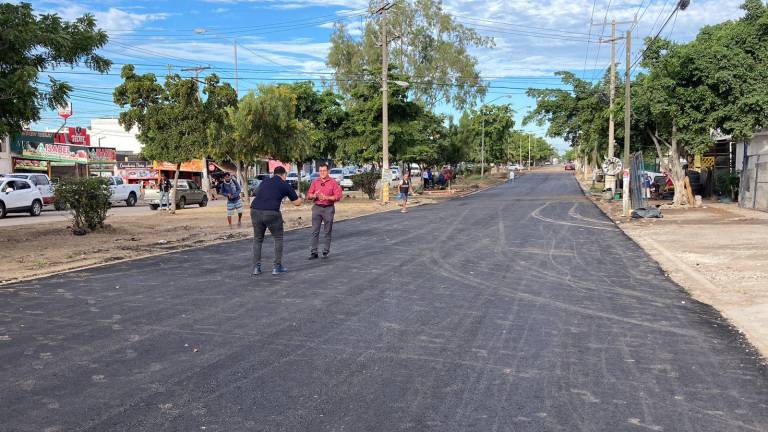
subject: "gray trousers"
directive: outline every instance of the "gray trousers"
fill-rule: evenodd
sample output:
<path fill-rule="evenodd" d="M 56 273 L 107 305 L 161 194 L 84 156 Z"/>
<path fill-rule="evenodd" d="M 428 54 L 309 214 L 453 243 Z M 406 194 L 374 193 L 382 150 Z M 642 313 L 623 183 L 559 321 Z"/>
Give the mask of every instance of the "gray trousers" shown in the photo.
<path fill-rule="evenodd" d="M 319 237 L 322 223 L 324 234 L 324 245 L 323 252 L 326 253 L 330 252 L 330 248 L 332 236 L 333 221 L 335 213 L 335 206 L 323 207 L 316 205 L 312 206 L 312 230 L 311 253 L 318 253 Z"/>
<path fill-rule="evenodd" d="M 250 213 L 254 231 L 253 262 L 254 266 L 261 263 L 262 249 L 265 233 L 268 228 L 274 240 L 275 244 L 275 253 L 274 264 L 279 266 L 282 262 L 284 226 L 281 211 L 261 210 L 256 210 L 252 209 Z"/>

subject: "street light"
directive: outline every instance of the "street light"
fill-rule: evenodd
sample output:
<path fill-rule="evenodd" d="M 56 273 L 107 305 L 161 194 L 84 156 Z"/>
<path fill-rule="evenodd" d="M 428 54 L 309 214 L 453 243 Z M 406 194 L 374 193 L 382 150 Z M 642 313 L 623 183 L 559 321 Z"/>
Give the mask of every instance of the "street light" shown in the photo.
<path fill-rule="evenodd" d="M 488 102 L 484 102 L 480 109 L 480 113 L 482 118 L 481 133 L 481 178 L 484 178 L 484 168 L 485 162 L 484 158 L 485 154 L 484 135 L 485 111 L 485 106 L 503 98 L 511 97 L 511 95 L 502 95 Z"/>
<path fill-rule="evenodd" d="M 234 69 L 234 84 L 236 95 L 237 97 L 238 93 L 238 62 L 237 47 L 237 43 L 236 39 L 232 39 L 233 45 Z M 192 31 L 199 35 L 204 35 L 210 32 L 204 28 L 196 28 Z M 227 39 L 228 38 L 215 34 L 217 33 L 210 33 L 213 35 L 223 39 Z"/>

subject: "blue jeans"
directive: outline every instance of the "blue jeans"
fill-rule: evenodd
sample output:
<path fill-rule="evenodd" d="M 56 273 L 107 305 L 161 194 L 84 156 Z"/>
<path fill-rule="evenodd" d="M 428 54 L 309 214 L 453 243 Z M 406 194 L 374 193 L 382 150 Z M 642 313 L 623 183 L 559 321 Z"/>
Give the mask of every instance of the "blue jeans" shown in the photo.
<path fill-rule="evenodd" d="M 169 205 L 169 199 L 170 193 L 168 192 L 161 191 L 160 194 L 160 206 L 161 208 L 170 206 Z"/>

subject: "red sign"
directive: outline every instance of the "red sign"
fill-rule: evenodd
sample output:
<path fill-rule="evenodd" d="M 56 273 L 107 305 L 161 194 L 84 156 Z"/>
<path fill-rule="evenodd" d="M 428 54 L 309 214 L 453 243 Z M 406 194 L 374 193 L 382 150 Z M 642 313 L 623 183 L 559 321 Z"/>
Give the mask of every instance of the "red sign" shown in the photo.
<path fill-rule="evenodd" d="M 69 118 L 73 114 L 71 101 L 64 106 L 60 107 L 58 111 L 59 116 L 65 119 L 65 120 Z"/>
<path fill-rule="evenodd" d="M 54 143 L 64 144 L 68 144 L 86 146 L 90 146 L 90 135 L 88 135 L 87 129 L 82 127 L 69 127 L 66 133 L 59 133 L 55 134 L 54 139 Z"/>

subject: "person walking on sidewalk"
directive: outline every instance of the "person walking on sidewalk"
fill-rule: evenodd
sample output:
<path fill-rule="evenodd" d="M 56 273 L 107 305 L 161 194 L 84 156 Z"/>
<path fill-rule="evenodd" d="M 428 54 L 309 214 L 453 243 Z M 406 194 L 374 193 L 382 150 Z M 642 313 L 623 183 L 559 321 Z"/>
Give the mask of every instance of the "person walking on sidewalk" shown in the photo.
<path fill-rule="evenodd" d="M 221 186 L 221 193 L 227 197 L 227 219 L 229 227 L 232 228 L 232 216 L 236 210 L 238 214 L 238 227 L 239 229 L 242 225 L 243 204 L 240 195 L 242 190 L 237 181 L 232 178 L 230 173 L 226 173 L 224 176 L 224 181 Z"/>
<path fill-rule="evenodd" d="M 300 206 L 303 201 L 286 181 L 287 174 L 285 168 L 281 166 L 276 166 L 273 177 L 266 179 L 260 183 L 258 192 L 251 203 L 251 216 L 254 233 L 253 260 L 254 269 L 253 276 L 262 274 L 261 263 L 262 249 L 265 232 L 267 228 L 275 241 L 275 253 L 273 270 L 272 275 L 278 275 L 288 270 L 282 265 L 284 224 L 280 209 L 282 200 L 287 197 L 295 206 Z"/>
<path fill-rule="evenodd" d="M 307 199 L 315 201 L 312 210 L 312 234 L 310 255 L 309 260 L 318 258 L 319 237 L 321 226 L 323 227 L 325 241 L 322 253 L 322 258 L 327 258 L 330 252 L 333 222 L 335 213 L 335 203 L 341 200 L 343 192 L 340 186 L 334 179 L 329 176 L 329 169 L 327 163 L 321 163 L 318 168 L 319 173 L 319 177 L 313 181 L 307 193 Z"/>
<path fill-rule="evenodd" d="M 411 181 L 410 172 L 406 171 L 403 176 L 403 177 L 399 186 L 400 198 L 402 201 L 402 206 L 401 213 L 407 213 L 407 206 L 408 198 L 411 187 Z"/>

